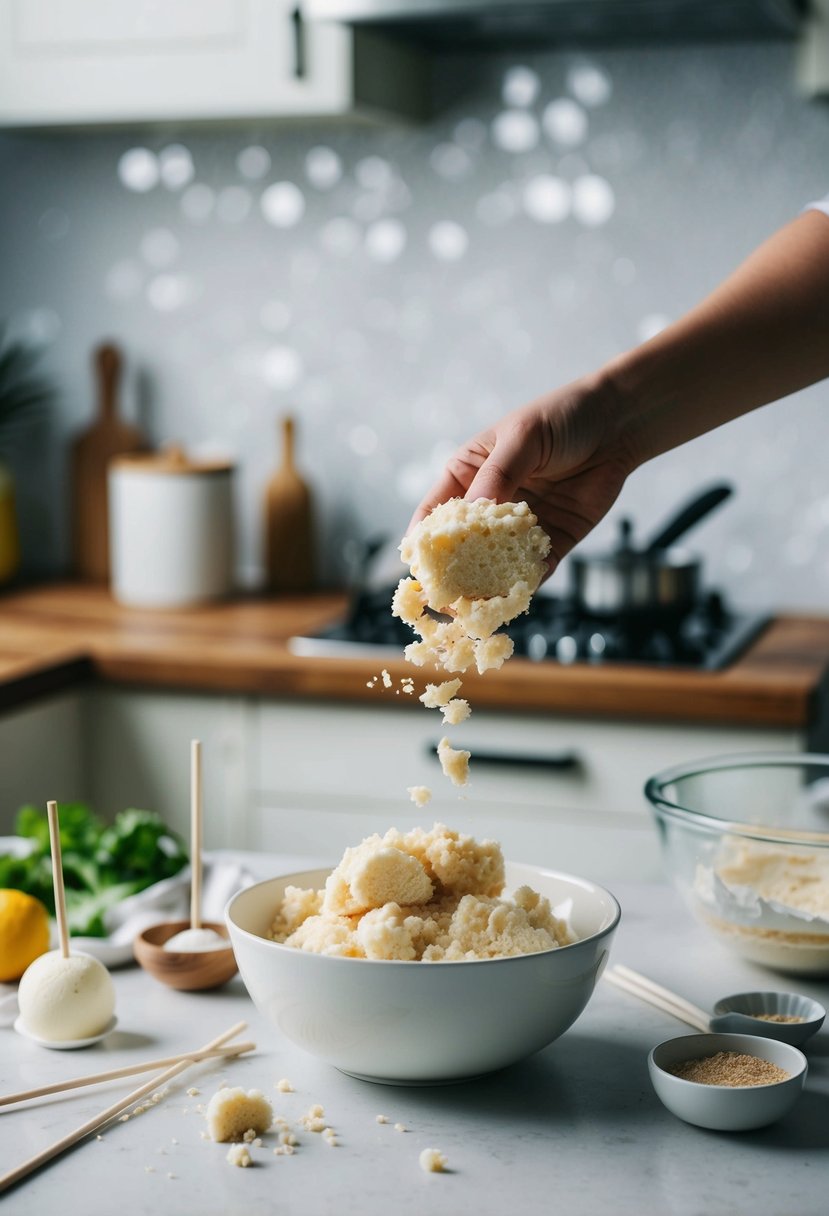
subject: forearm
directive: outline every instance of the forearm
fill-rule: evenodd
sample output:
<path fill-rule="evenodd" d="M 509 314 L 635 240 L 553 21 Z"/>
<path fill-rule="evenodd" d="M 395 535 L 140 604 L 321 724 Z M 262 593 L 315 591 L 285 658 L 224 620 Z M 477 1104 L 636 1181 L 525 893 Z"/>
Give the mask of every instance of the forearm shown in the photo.
<path fill-rule="evenodd" d="M 829 217 L 817 211 L 806 212 L 769 239 L 701 304 L 647 343 L 617 358 L 602 371 L 601 379 L 611 398 L 618 432 L 635 465 L 767 403 L 829 376 Z"/>

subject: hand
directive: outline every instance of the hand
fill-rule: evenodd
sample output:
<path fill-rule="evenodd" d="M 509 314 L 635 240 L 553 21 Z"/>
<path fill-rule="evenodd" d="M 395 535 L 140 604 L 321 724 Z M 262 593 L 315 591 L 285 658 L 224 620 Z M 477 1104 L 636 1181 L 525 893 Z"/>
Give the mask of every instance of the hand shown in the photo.
<path fill-rule="evenodd" d="M 637 461 L 618 435 L 611 390 L 594 380 L 581 380 L 556 391 L 510 413 L 460 447 L 447 464 L 443 474 L 418 506 L 407 531 L 440 503 L 454 497 L 489 498 L 499 502 L 523 500 L 529 504 L 551 541 L 549 572 L 608 512 Z"/>

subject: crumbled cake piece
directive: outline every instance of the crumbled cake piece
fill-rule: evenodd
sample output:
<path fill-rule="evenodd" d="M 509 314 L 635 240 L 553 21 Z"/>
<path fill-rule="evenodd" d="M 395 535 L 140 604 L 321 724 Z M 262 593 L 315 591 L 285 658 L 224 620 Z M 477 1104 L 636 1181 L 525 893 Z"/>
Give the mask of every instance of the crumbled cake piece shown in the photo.
<path fill-rule="evenodd" d="M 276 1083 L 275 1088 L 282 1093 L 290 1093 L 295 1092 L 294 1086 L 288 1078 L 282 1078 Z"/>
<path fill-rule="evenodd" d="M 470 752 L 462 749 L 453 749 L 450 744 L 448 738 L 443 737 L 438 744 L 437 753 L 443 773 L 450 779 L 455 786 L 462 787 L 468 783 Z"/>
<path fill-rule="evenodd" d="M 456 725 L 464 721 L 470 716 L 471 710 L 469 703 L 466 699 L 460 698 L 454 698 L 447 703 L 443 710 L 443 724 Z"/>
<path fill-rule="evenodd" d="M 439 505 L 413 528 L 400 545 L 401 558 L 410 567 L 430 607 L 439 612 L 454 604 L 459 598 L 476 599 L 506 596 L 517 582 L 525 582 L 533 593 L 546 571 L 546 558 L 550 550 L 550 541 L 526 502 L 500 503 L 481 498 L 471 502 L 456 497 Z"/>
<path fill-rule="evenodd" d="M 419 1154 L 419 1164 L 421 1169 L 426 1172 L 444 1172 L 448 1166 L 448 1161 L 444 1154 L 435 1148 L 426 1148 Z"/>
<path fill-rule="evenodd" d="M 326 882 L 322 908 L 325 913 L 343 916 L 354 916 L 382 906 L 391 901 L 406 905 L 427 903 L 433 893 L 433 885 L 419 858 L 393 845 L 378 845 L 375 837 L 370 837 L 355 848 L 346 849 L 342 860 Z"/>
<path fill-rule="evenodd" d="M 379 1114 L 374 1118 L 378 1124 L 388 1124 L 388 1119 L 384 1114 Z"/>
<path fill-rule="evenodd" d="M 205 1112 L 210 1136 L 216 1142 L 240 1140 L 252 1130 L 254 1136 L 270 1128 L 273 1116 L 272 1107 L 262 1092 L 255 1089 L 247 1091 L 240 1087 L 224 1087 L 212 1096 Z"/>
<path fill-rule="evenodd" d="M 307 1130 L 314 1133 L 321 1133 L 325 1131 L 327 1126 L 325 1120 L 325 1114 L 324 1109 L 320 1104 L 315 1104 L 310 1107 L 308 1111 L 297 1120 L 298 1124 Z"/>
<path fill-rule="evenodd" d="M 251 1166 L 252 1160 L 248 1147 L 244 1144 L 232 1144 L 226 1155 L 227 1161 L 236 1166 L 244 1168 Z"/>
<path fill-rule="evenodd" d="M 389 672 L 384 668 L 381 672 L 381 677 L 384 688 L 391 688 L 393 682 Z"/>
<path fill-rule="evenodd" d="M 253 1128 L 249 1128 L 243 1133 L 242 1139 L 244 1142 L 249 1144 L 254 1142 L 257 1137 L 257 1131 Z"/>
<path fill-rule="evenodd" d="M 394 1123 L 394 1130 L 399 1133 L 404 1133 L 408 1130 L 405 1125 L 401 1122 Z"/>
<path fill-rule="evenodd" d="M 191 1087 L 186 1090 L 188 1095 L 192 1097 L 200 1095 L 200 1090 L 195 1087 Z"/>
<path fill-rule="evenodd" d="M 275 937 L 286 945 L 308 951 L 345 957 L 409 961 L 468 961 L 536 952 L 556 948 L 573 940 L 565 923 L 554 916 L 548 900 L 523 886 L 512 900 L 499 899 L 504 883 L 504 861 L 496 841 L 477 841 L 436 823 L 429 833 L 418 827 L 405 835 L 395 830 L 368 838 L 344 857 L 345 876 L 336 868 L 329 877 L 332 904 L 311 915 L 287 937 Z M 388 854 L 403 853 L 419 866 L 431 892 L 423 903 L 408 903 L 395 895 L 393 883 L 376 882 L 372 887 L 376 900 L 391 891 L 393 897 L 361 912 L 344 912 L 354 898 L 348 879 L 354 856 L 378 856 L 377 867 L 389 863 L 391 875 L 401 873 L 399 861 Z M 273 926 L 282 925 L 284 918 L 278 908 Z M 404 871 L 406 889 L 411 889 L 411 873 Z M 308 1116 L 322 1120 L 322 1113 L 312 1110 Z"/>
<path fill-rule="evenodd" d="M 483 675 L 486 671 L 500 669 L 506 660 L 510 658 L 514 650 L 514 642 L 507 634 L 495 634 L 487 639 L 476 641 L 473 647 L 476 666 L 479 673 Z"/>
<path fill-rule="evenodd" d="M 406 787 L 411 800 L 416 806 L 421 807 L 425 806 L 432 799 L 432 792 L 430 788 L 423 786 Z"/>
<path fill-rule="evenodd" d="M 457 678 L 440 684 L 427 683 L 424 693 L 420 695 L 419 700 L 428 708 L 441 708 L 448 704 L 461 688 L 462 684 L 461 679 Z"/>

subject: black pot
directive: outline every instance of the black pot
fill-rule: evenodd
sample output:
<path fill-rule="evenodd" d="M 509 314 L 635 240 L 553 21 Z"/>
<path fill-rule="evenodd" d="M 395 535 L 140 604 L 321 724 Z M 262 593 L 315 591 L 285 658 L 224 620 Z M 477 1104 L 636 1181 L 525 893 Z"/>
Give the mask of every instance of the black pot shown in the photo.
<path fill-rule="evenodd" d="M 723 483 L 698 495 L 673 516 L 643 549 L 632 544 L 632 525 L 628 519 L 621 520 L 619 542 L 613 550 L 592 555 L 575 553 L 570 559 L 570 593 L 575 606 L 582 613 L 598 617 L 625 617 L 652 614 L 675 617 L 682 617 L 698 603 L 701 585 L 702 558 L 684 549 L 673 547 L 675 541 L 732 494 L 732 487 Z"/>

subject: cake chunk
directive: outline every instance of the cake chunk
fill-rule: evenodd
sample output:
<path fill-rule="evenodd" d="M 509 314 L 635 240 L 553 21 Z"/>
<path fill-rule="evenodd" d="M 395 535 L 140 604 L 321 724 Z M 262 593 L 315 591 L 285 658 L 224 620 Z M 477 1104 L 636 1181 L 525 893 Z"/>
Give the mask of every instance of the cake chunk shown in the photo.
<path fill-rule="evenodd" d="M 527 503 L 499 503 L 483 498 L 470 502 L 455 498 L 441 504 L 415 526 L 400 546 L 402 558 L 408 564 L 430 607 L 443 612 L 461 598 L 476 600 L 509 595 L 516 583 L 524 583 L 533 594 L 545 573 L 550 542 Z"/>
<path fill-rule="evenodd" d="M 247 1091 L 240 1087 L 223 1087 L 211 1097 L 205 1112 L 210 1137 L 217 1142 L 242 1141 L 246 1132 L 250 1129 L 257 1135 L 270 1129 L 273 1117 L 272 1107 L 262 1092 L 255 1089 Z"/>
<path fill-rule="evenodd" d="M 447 738 L 443 737 L 438 744 L 437 753 L 444 775 L 450 778 L 453 784 L 460 787 L 468 784 L 468 771 L 471 752 L 460 749 L 453 749 Z"/>

